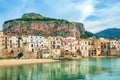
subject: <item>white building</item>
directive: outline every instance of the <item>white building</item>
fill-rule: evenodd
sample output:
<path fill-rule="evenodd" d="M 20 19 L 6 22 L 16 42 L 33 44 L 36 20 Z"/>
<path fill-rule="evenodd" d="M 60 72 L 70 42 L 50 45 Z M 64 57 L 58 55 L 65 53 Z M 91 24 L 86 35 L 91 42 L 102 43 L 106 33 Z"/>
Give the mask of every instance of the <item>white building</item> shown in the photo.
<path fill-rule="evenodd" d="M 86 57 L 89 56 L 89 44 L 91 44 L 91 40 L 87 39 L 80 39 L 79 42 L 79 48 L 82 54 L 82 56 Z"/>
<path fill-rule="evenodd" d="M 30 52 L 34 52 L 36 50 L 33 50 L 37 47 L 43 47 L 46 43 L 46 39 L 44 37 L 40 36 L 22 36 L 23 42 L 23 43 L 27 43 L 28 45 L 28 51 Z"/>

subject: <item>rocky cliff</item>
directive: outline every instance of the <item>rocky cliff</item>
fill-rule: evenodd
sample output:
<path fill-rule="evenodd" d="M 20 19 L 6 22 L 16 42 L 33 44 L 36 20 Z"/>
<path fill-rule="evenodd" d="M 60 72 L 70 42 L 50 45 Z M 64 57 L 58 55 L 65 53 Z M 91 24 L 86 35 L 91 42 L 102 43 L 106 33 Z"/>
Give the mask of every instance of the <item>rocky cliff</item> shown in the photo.
<path fill-rule="evenodd" d="M 85 32 L 84 25 L 82 23 L 74 22 L 70 22 L 66 20 L 61 19 L 57 19 L 45 17 L 41 16 L 43 15 L 32 13 L 28 13 L 24 14 L 21 18 L 7 21 L 4 22 L 3 26 L 3 30 L 5 34 L 9 34 L 22 35 L 33 35 L 48 36 L 61 36 L 65 37 L 72 36 L 79 38 L 80 36 L 85 34 Z"/>

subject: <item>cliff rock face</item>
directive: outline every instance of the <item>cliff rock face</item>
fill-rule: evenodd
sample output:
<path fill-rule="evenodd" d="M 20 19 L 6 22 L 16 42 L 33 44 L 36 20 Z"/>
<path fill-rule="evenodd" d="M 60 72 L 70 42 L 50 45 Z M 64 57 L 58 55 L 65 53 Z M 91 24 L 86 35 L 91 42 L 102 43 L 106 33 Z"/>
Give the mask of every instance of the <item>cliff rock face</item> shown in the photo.
<path fill-rule="evenodd" d="M 82 23 L 72 22 L 70 22 L 66 20 L 61 19 L 57 19 L 45 17 L 41 16 L 43 15 L 32 13 L 27 13 L 23 15 L 22 18 L 11 20 L 4 22 L 3 26 L 3 30 L 5 34 L 9 34 L 22 35 L 33 35 L 48 36 L 61 36 L 66 37 L 71 36 L 79 38 L 82 35 L 84 35 L 85 31 L 84 27 Z"/>

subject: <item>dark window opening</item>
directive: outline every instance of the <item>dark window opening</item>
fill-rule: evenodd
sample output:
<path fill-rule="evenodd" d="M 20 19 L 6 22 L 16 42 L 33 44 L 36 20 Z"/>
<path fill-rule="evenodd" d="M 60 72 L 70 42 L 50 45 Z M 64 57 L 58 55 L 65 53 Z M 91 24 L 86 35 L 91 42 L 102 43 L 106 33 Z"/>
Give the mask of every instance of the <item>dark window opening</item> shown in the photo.
<path fill-rule="evenodd" d="M 32 52 L 34 52 L 34 49 L 32 49 Z"/>
<path fill-rule="evenodd" d="M 33 44 L 31 44 L 31 47 L 33 47 Z"/>

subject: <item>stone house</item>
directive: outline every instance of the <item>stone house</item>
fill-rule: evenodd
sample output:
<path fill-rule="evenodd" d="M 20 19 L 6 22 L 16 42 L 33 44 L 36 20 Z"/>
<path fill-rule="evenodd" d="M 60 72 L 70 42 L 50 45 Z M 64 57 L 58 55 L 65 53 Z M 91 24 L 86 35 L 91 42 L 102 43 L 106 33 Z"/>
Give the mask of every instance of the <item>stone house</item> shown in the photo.
<path fill-rule="evenodd" d="M 51 58 L 50 54 L 50 50 L 48 49 L 42 49 L 41 51 L 40 49 L 37 53 L 37 58 L 40 59 L 46 59 Z"/>
<path fill-rule="evenodd" d="M 22 36 L 23 48 L 23 52 L 25 57 L 28 58 L 37 58 L 37 52 L 42 49 L 45 45 L 46 43 L 46 39 L 44 37 L 40 36 Z"/>
<path fill-rule="evenodd" d="M 92 56 L 95 55 L 93 56 L 97 56 L 101 55 L 101 44 L 100 40 L 94 40 L 93 43 L 93 53 L 94 51 L 93 55 L 90 55 Z"/>
<path fill-rule="evenodd" d="M 4 53 L 4 56 L 13 57 L 17 55 L 17 53 L 21 51 L 22 45 L 22 41 L 20 37 L 12 35 L 6 35 L 2 36 L 2 48 L 1 46 L 2 50 L 2 53 Z"/>
<path fill-rule="evenodd" d="M 119 41 L 115 40 L 110 40 L 110 55 L 115 56 L 120 56 L 120 45 Z"/>
<path fill-rule="evenodd" d="M 56 36 L 58 37 L 50 37 L 46 38 L 49 40 L 50 45 L 50 49 L 61 49 L 62 47 L 62 37 L 60 36 Z"/>
<path fill-rule="evenodd" d="M 3 31 L 0 31 L 0 56 L 3 56 L 3 50 L 5 42 L 4 39 Z"/>
<path fill-rule="evenodd" d="M 104 40 L 100 40 L 101 46 L 101 56 L 105 56 L 110 55 L 110 40 L 106 39 L 102 39 Z"/>
<path fill-rule="evenodd" d="M 92 45 L 92 40 L 88 39 L 79 39 L 79 50 L 81 51 L 82 55 L 82 56 L 87 57 L 90 55 L 90 53 L 89 55 L 90 49 Z"/>
<path fill-rule="evenodd" d="M 79 55 L 77 51 L 78 51 L 80 46 L 79 47 L 79 43 L 78 39 L 77 39 L 74 37 L 66 37 L 68 38 L 63 38 L 62 43 L 63 41 L 63 49 L 62 50 L 64 54 L 65 55 L 68 57 L 73 57 L 82 56 L 80 55 Z M 69 56 L 67 56 L 67 55 L 68 55 Z"/>
<path fill-rule="evenodd" d="M 22 36 L 23 43 L 27 43 L 29 47 L 28 48 L 28 52 L 34 52 L 35 51 L 34 48 L 36 47 L 40 47 L 40 46 L 44 47 L 45 45 L 45 41 L 46 41 L 44 37 L 40 36 Z"/>

